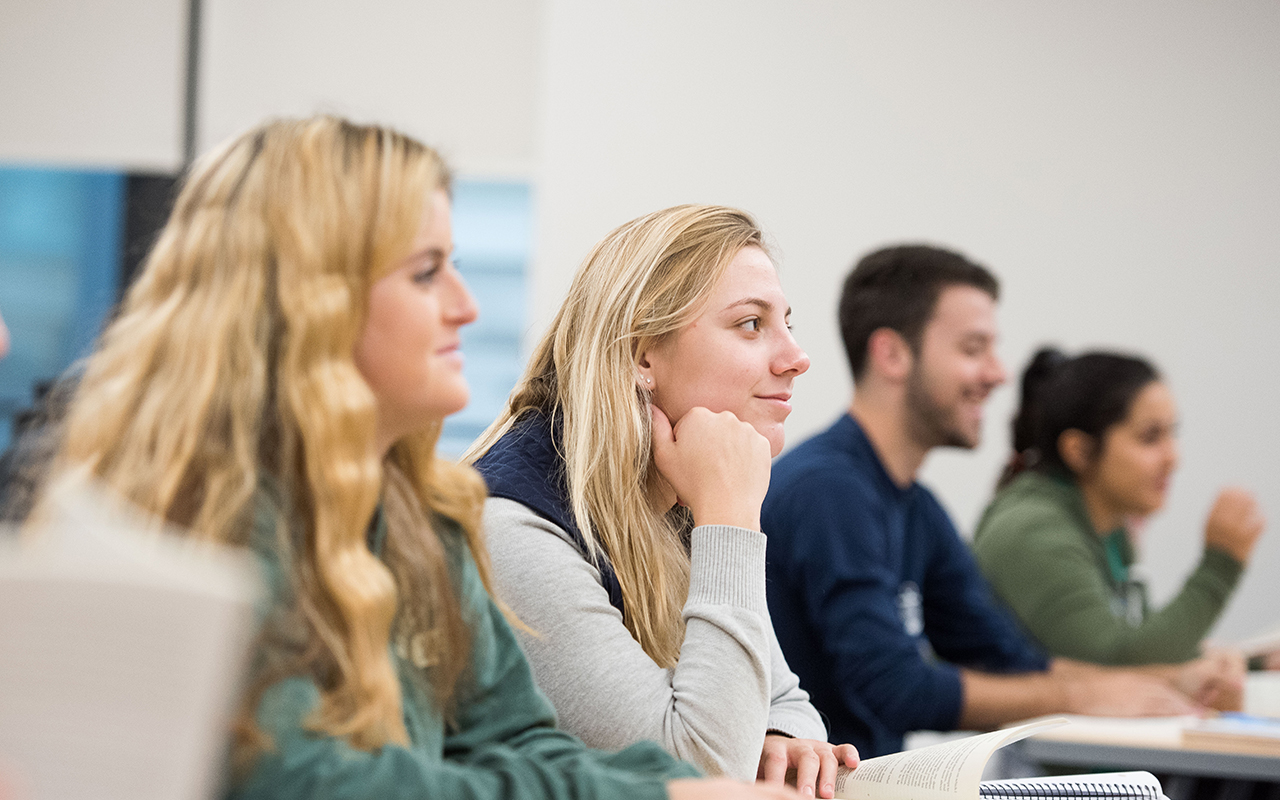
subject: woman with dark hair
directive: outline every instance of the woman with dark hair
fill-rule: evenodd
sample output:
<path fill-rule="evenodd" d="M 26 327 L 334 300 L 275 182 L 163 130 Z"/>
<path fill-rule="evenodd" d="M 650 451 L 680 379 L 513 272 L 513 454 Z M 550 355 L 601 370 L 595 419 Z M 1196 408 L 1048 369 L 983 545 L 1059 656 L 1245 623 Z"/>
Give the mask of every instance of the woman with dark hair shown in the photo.
<path fill-rule="evenodd" d="M 1256 503 L 1247 491 L 1232 488 L 1221 491 L 1205 524 L 1203 557 L 1176 597 L 1158 611 L 1149 607 L 1145 584 L 1134 576 L 1133 525 L 1163 507 L 1172 473 L 1178 464 L 1176 409 L 1169 389 L 1153 366 L 1143 359 L 1114 353 L 1090 352 L 1071 359 L 1048 347 L 1037 353 L 1023 374 L 1021 407 L 1013 423 L 1014 453 L 996 495 L 982 517 L 973 543 L 976 558 L 997 593 L 1052 655 L 1111 665 L 1168 664 L 1187 662 L 1201 655 L 1200 642 L 1219 616 L 1265 526 Z"/>

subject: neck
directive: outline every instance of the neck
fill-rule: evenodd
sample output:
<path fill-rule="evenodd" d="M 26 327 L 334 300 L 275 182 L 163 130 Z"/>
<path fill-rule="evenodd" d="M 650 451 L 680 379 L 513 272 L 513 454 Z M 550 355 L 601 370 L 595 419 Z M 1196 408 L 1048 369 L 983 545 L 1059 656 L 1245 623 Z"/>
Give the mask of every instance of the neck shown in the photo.
<path fill-rule="evenodd" d="M 874 450 L 896 485 L 904 489 L 913 483 L 930 448 L 918 442 L 911 434 L 907 423 L 905 405 L 901 402 L 885 402 L 875 396 L 873 392 L 857 392 L 848 411 L 858 422 L 871 442 Z"/>
<path fill-rule="evenodd" d="M 1101 536 L 1109 533 L 1124 524 L 1126 515 L 1119 509 L 1107 501 L 1103 494 L 1090 484 L 1077 481 L 1079 486 L 1090 521 L 1096 533 Z"/>

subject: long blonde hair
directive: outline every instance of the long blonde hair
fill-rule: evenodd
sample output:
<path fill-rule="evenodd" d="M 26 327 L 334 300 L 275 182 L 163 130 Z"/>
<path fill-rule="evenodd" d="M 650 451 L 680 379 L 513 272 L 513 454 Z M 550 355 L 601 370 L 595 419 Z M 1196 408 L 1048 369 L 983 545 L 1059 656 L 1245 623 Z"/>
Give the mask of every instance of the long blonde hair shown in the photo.
<path fill-rule="evenodd" d="M 748 245 L 764 246 L 760 229 L 746 212 L 721 206 L 683 205 L 651 213 L 615 229 L 594 247 L 576 274 L 567 297 L 511 395 L 503 412 L 468 451 L 464 460 L 474 463 L 525 413 L 532 410 L 559 416 L 563 424 L 562 452 L 574 519 L 593 557 L 602 549 L 616 572 L 625 605 L 624 623 L 645 651 L 657 664 L 668 667 L 676 664 L 685 632 L 681 611 L 687 597 L 690 563 L 685 539 L 692 522 L 684 508 L 665 513 L 652 505 L 651 490 L 658 478 L 651 456 L 649 395 L 636 382 L 639 355 L 691 322 L 704 309 L 709 293 L 737 253 Z"/>
<path fill-rule="evenodd" d="M 267 486 L 279 490 L 277 545 L 290 582 L 292 650 L 263 673 L 242 709 L 237 743 L 239 756 L 266 745 L 251 716 L 268 678 L 300 673 L 317 681 L 322 701 L 307 726 L 365 749 L 407 741 L 398 676 L 387 651 L 391 642 L 432 667 L 422 678 L 447 716 L 470 649 L 441 539 L 428 533 L 434 514 L 458 521 L 488 585 L 488 564 L 478 530 L 484 485 L 473 471 L 435 458 L 439 424 L 396 443 L 385 458 L 375 451 L 375 398 L 353 362 L 354 348 L 364 326 L 370 286 L 409 253 L 431 190 L 448 188 L 450 175 L 435 152 L 398 132 L 327 117 L 269 122 L 234 139 L 197 162 L 119 315 L 104 333 L 72 402 L 53 474 L 85 470 L 135 504 L 210 541 L 246 545 Z M 366 532 L 381 497 L 389 524 L 383 564 L 368 548 Z"/>

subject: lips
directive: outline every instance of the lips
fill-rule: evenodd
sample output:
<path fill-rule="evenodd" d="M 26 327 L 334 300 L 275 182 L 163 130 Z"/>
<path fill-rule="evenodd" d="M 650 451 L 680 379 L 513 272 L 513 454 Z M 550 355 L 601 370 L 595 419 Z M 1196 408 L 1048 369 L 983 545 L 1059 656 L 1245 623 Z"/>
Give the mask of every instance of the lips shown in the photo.
<path fill-rule="evenodd" d="M 436 351 L 436 356 L 454 362 L 460 367 L 464 361 L 460 343 L 455 343 L 448 346 L 440 348 Z"/>
<path fill-rule="evenodd" d="M 792 396 L 791 392 L 781 392 L 770 395 L 756 395 L 757 398 L 768 402 L 786 413 L 790 412 L 792 408 L 789 402 Z"/>

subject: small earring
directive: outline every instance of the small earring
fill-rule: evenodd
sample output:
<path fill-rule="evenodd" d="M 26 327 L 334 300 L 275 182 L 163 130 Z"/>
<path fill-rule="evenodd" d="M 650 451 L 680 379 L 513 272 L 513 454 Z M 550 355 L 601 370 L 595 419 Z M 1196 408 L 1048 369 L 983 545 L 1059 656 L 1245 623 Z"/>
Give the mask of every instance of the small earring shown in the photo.
<path fill-rule="evenodd" d="M 651 378 L 646 376 L 645 379 L 645 383 L 647 384 L 651 384 Z"/>

